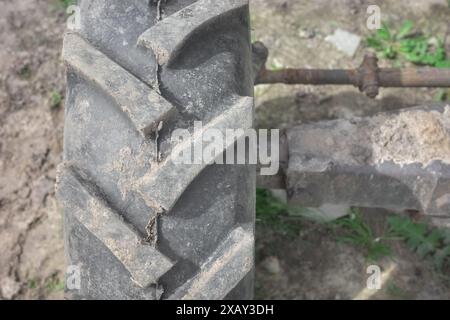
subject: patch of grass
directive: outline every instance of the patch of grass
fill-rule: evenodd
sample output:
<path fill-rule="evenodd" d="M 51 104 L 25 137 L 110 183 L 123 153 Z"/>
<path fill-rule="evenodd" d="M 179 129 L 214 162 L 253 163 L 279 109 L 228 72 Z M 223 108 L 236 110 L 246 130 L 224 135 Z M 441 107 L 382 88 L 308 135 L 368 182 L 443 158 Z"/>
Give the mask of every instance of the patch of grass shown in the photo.
<path fill-rule="evenodd" d="M 47 290 L 52 291 L 60 291 L 64 290 L 65 282 L 58 277 L 54 276 L 45 282 L 44 286 Z"/>
<path fill-rule="evenodd" d="M 284 65 L 279 61 L 275 58 L 270 64 L 270 68 L 269 69 L 273 71 L 275 71 L 280 70 L 284 68 Z"/>
<path fill-rule="evenodd" d="M 334 227 L 339 227 L 344 234 L 337 237 L 337 240 L 363 248 L 366 252 L 367 261 L 375 261 L 381 258 L 392 254 L 392 250 L 386 241 L 404 241 L 419 257 L 431 259 L 436 270 L 441 273 L 450 268 L 450 230 L 433 228 L 424 223 L 414 222 L 411 218 L 397 215 L 388 218 L 388 228 L 382 235 L 376 236 L 368 224 L 364 221 L 360 212 L 356 209 L 351 209 L 349 216 L 341 218 L 330 224 Z"/>
<path fill-rule="evenodd" d="M 450 230 L 431 228 L 427 224 L 415 222 L 408 217 L 395 215 L 388 218 L 388 229 L 380 235 L 376 235 L 374 231 L 364 220 L 358 208 L 352 208 L 347 216 L 330 223 L 332 229 L 339 232 L 336 240 L 351 244 L 365 250 L 367 262 L 374 262 L 384 257 L 392 255 L 392 250 L 387 241 L 404 241 L 416 253 L 423 258 L 430 258 L 436 269 L 441 275 L 445 276 L 444 271 L 450 269 Z M 256 189 L 256 219 L 257 223 L 271 228 L 280 233 L 293 236 L 298 234 L 301 229 L 301 224 L 297 221 L 288 220 L 289 212 L 305 209 L 292 207 L 275 198 L 268 190 Z M 450 277 L 446 276 L 446 280 L 450 280 Z"/>
<path fill-rule="evenodd" d="M 332 225 L 339 227 L 344 234 L 337 237 L 338 241 L 345 242 L 364 249 L 366 253 L 366 258 L 369 262 L 376 261 L 384 257 L 392 254 L 391 248 L 383 242 L 386 240 L 383 236 L 376 237 L 373 230 L 370 227 L 363 219 L 359 210 L 355 208 L 352 208 L 349 215 L 339 219 L 332 223 Z"/>
<path fill-rule="evenodd" d="M 29 65 L 25 65 L 18 71 L 18 75 L 22 78 L 27 80 L 31 78 L 32 74 L 31 67 L 30 69 Z"/>
<path fill-rule="evenodd" d="M 440 102 L 446 101 L 448 98 L 448 91 L 444 89 L 438 89 L 435 95 L 434 96 L 434 100 Z"/>
<path fill-rule="evenodd" d="M 413 22 L 408 20 L 401 27 L 398 31 L 393 31 L 385 22 L 381 29 L 377 30 L 373 36 L 366 38 L 366 42 L 368 46 L 376 50 L 383 57 L 387 59 L 401 59 L 419 65 L 425 65 L 440 68 L 450 68 L 450 60 L 447 59 L 443 41 L 437 39 L 433 37 L 425 36 L 419 33 L 412 33 L 414 26 Z"/>
<path fill-rule="evenodd" d="M 60 105 L 62 101 L 62 97 L 61 93 L 57 90 L 53 90 L 51 93 L 50 98 L 50 106 L 52 109 L 56 108 Z"/>
<path fill-rule="evenodd" d="M 290 207 L 276 198 L 267 190 L 257 188 L 256 192 L 256 221 L 261 224 L 272 228 L 278 232 L 288 235 L 297 235 L 301 227 L 299 221 L 287 221 L 287 214 Z"/>
<path fill-rule="evenodd" d="M 28 279 L 27 286 L 30 289 L 36 289 L 38 286 L 38 281 L 35 279 L 30 279 L 29 281 Z"/>
<path fill-rule="evenodd" d="M 398 237 L 405 241 L 409 247 L 421 257 L 431 259 L 437 271 L 442 272 L 445 268 L 450 267 L 450 230 L 430 228 L 427 224 L 414 222 L 409 217 L 393 216 L 388 219 L 389 228 L 389 236 Z"/>
<path fill-rule="evenodd" d="M 387 284 L 386 291 L 388 295 L 395 299 L 404 300 L 409 298 L 407 293 L 401 288 L 391 281 L 390 280 Z"/>
<path fill-rule="evenodd" d="M 59 0 L 59 4 L 64 8 L 67 9 L 69 6 L 74 5 L 77 3 L 77 0 Z"/>
<path fill-rule="evenodd" d="M 44 282 L 40 280 L 35 278 L 28 280 L 27 285 L 28 288 L 33 290 L 40 289 L 45 289 L 49 291 L 55 292 L 64 290 L 65 283 L 57 275 L 53 275 L 55 276 L 52 276 L 46 280 Z"/>

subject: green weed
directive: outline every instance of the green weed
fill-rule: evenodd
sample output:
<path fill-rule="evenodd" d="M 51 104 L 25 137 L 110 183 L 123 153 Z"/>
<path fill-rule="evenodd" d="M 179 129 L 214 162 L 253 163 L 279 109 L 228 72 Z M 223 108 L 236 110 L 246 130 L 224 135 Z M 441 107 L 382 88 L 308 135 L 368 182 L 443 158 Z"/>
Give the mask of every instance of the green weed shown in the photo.
<path fill-rule="evenodd" d="M 28 279 L 27 286 L 30 289 L 36 289 L 38 286 L 38 281 L 35 279 L 30 279 L 29 281 Z"/>
<path fill-rule="evenodd" d="M 64 281 L 59 278 L 55 276 L 54 276 L 49 279 L 49 281 L 48 279 L 44 285 L 47 290 L 52 291 L 60 291 L 64 290 L 65 283 L 64 282 Z"/>
<path fill-rule="evenodd" d="M 399 237 L 405 241 L 409 247 L 421 257 L 423 258 L 427 257 L 431 259 L 434 265 L 438 271 L 443 271 L 445 267 L 450 266 L 450 230 L 444 229 L 432 229 L 427 224 L 414 222 L 409 217 L 393 216 L 388 218 L 389 230 L 389 235 L 395 237 Z"/>
<path fill-rule="evenodd" d="M 356 209 L 352 209 L 349 215 L 333 222 L 332 225 L 339 227 L 344 234 L 337 237 L 338 241 L 346 242 L 365 249 L 368 261 L 375 261 L 385 256 L 391 255 L 392 251 L 387 242 L 400 240 L 405 242 L 419 257 L 431 259 L 437 271 L 442 272 L 450 266 L 450 230 L 431 228 L 427 224 L 415 222 L 408 217 L 400 216 L 392 216 L 388 218 L 388 228 L 382 235 L 376 236 L 368 224 L 364 221 L 360 212 Z"/>
<path fill-rule="evenodd" d="M 72 5 L 75 5 L 77 2 L 77 0 L 59 0 L 59 3 L 62 7 L 67 8 Z"/>
<path fill-rule="evenodd" d="M 448 90 L 442 89 L 438 89 L 435 95 L 434 96 L 434 100 L 440 102 L 446 101 L 448 98 Z"/>
<path fill-rule="evenodd" d="M 337 237 L 338 241 L 345 242 L 364 249 L 366 253 L 366 259 L 370 262 L 376 261 L 384 257 L 392 255 L 392 250 L 388 242 L 391 241 L 405 241 L 410 248 L 421 257 L 431 259 L 437 271 L 444 276 L 443 271 L 450 267 L 450 230 L 431 228 L 427 224 L 415 222 L 408 217 L 398 215 L 389 217 L 387 230 L 380 235 L 376 235 L 374 231 L 364 220 L 360 211 L 356 208 L 352 208 L 347 216 L 339 219 L 329 224 L 333 231 L 339 230 Z M 297 235 L 301 228 L 299 221 L 294 221 L 287 219 L 289 215 L 288 212 L 305 210 L 302 208 L 291 207 L 272 196 L 269 191 L 262 189 L 256 189 L 256 217 L 257 223 L 272 228 L 281 233 L 289 235 Z"/>
<path fill-rule="evenodd" d="M 261 224 L 272 228 L 281 233 L 289 235 L 294 235 L 298 234 L 300 227 L 300 223 L 297 221 L 287 221 L 286 219 L 289 206 L 272 196 L 268 190 L 260 189 L 258 188 L 256 191 L 256 221 Z"/>
<path fill-rule="evenodd" d="M 401 288 L 391 281 L 390 280 L 387 284 L 386 289 L 387 294 L 392 297 L 392 298 L 401 300 L 405 300 L 409 298 L 408 294 Z"/>
<path fill-rule="evenodd" d="M 31 78 L 32 74 L 31 67 L 30 69 L 29 65 L 25 65 L 18 71 L 18 75 L 22 78 L 27 80 Z"/>
<path fill-rule="evenodd" d="M 51 277 L 44 281 L 35 278 L 28 280 L 27 285 L 28 288 L 33 290 L 40 289 L 45 289 L 49 291 L 60 291 L 64 290 L 65 282 L 55 275 L 51 276 Z"/>
<path fill-rule="evenodd" d="M 450 68 L 450 60 L 447 59 L 443 41 L 431 37 L 427 37 L 417 33 L 412 33 L 414 26 L 411 21 L 406 21 L 397 32 L 393 31 L 385 22 L 381 29 L 377 30 L 373 36 L 366 38 L 367 45 L 380 53 L 382 57 L 392 60 L 398 58 L 405 60 L 418 65 L 425 65 L 440 68 Z"/>
<path fill-rule="evenodd" d="M 434 96 L 434 100 L 437 101 L 441 102 L 445 101 L 450 98 L 450 90 L 441 88 L 440 90 L 439 88 Z"/>
<path fill-rule="evenodd" d="M 52 109 L 57 107 L 60 106 L 60 105 L 62 101 L 62 97 L 61 93 L 57 90 L 53 90 L 51 93 L 50 98 L 50 106 Z"/>
<path fill-rule="evenodd" d="M 348 216 L 339 219 L 332 223 L 337 226 L 345 233 L 337 237 L 338 241 L 349 243 L 355 246 L 363 248 L 366 252 L 366 259 L 369 261 L 376 261 L 383 257 L 388 256 L 392 254 L 391 249 L 388 245 L 384 243 L 385 240 L 383 236 L 377 237 L 367 223 L 363 219 L 361 214 L 357 208 L 353 208 Z"/>

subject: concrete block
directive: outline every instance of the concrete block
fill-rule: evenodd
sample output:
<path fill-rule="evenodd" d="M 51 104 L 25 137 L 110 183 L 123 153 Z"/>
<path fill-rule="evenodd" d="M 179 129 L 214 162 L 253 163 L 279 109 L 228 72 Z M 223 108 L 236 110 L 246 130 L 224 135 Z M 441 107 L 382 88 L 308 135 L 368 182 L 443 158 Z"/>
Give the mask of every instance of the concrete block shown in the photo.
<path fill-rule="evenodd" d="M 450 106 L 435 105 L 427 107 L 419 107 L 393 112 L 380 113 L 371 117 L 333 120 L 298 126 L 287 131 L 289 150 L 289 160 L 286 183 L 289 202 L 307 207 L 319 207 L 325 204 L 371 207 L 380 207 L 395 210 L 418 210 L 426 214 L 440 216 L 450 216 Z"/>
<path fill-rule="evenodd" d="M 336 29 L 333 35 L 330 35 L 325 38 L 325 41 L 329 42 L 332 44 L 340 51 L 351 57 L 353 57 L 357 50 L 362 39 L 357 35 L 351 33 L 347 31 L 340 29 Z"/>

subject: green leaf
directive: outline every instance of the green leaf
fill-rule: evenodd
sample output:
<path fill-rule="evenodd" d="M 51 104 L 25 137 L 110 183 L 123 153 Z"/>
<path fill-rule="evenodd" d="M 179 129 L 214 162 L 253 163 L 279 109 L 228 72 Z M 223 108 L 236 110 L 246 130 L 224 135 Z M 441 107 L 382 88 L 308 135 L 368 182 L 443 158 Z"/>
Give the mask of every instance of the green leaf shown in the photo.
<path fill-rule="evenodd" d="M 385 48 L 384 48 L 383 52 L 383 56 L 388 59 L 395 59 L 397 55 L 397 53 L 391 45 Z"/>
<path fill-rule="evenodd" d="M 415 46 L 416 40 L 412 39 L 405 39 L 400 42 L 399 51 L 405 53 L 412 52 Z"/>
<path fill-rule="evenodd" d="M 427 230 L 427 225 L 419 223 L 415 223 L 410 219 L 406 217 L 395 216 L 388 218 L 388 223 L 390 226 L 390 234 L 403 238 L 412 249 L 415 250 L 425 241 Z"/>
<path fill-rule="evenodd" d="M 450 60 L 446 60 L 442 61 L 437 61 L 434 66 L 437 68 L 450 68 Z"/>
<path fill-rule="evenodd" d="M 50 97 L 50 106 L 51 108 L 55 108 L 59 106 L 61 103 L 63 98 L 62 97 L 62 96 L 58 90 L 53 90 Z"/>
<path fill-rule="evenodd" d="M 349 216 L 344 217 L 334 222 L 334 225 L 339 226 L 345 234 L 338 237 L 337 241 L 348 243 L 355 246 L 360 247 L 365 249 L 367 253 L 366 257 L 368 261 L 375 261 L 385 256 L 391 255 L 391 249 L 389 246 L 382 242 L 382 238 L 375 238 L 374 233 L 368 224 L 364 221 L 360 212 L 356 209 L 352 209 Z"/>
<path fill-rule="evenodd" d="M 413 27 L 413 22 L 409 20 L 405 21 L 397 35 L 396 38 L 398 40 L 402 39 L 410 33 Z"/>
<path fill-rule="evenodd" d="M 287 211 L 287 205 L 283 203 L 271 195 L 269 191 L 261 189 L 256 189 L 256 196 L 257 200 L 256 205 L 256 217 L 271 219 L 277 216 L 281 212 Z"/>
<path fill-rule="evenodd" d="M 435 95 L 434 98 L 434 100 L 440 102 L 445 101 L 447 97 L 447 93 L 446 90 L 442 89 L 438 89 L 438 90 Z"/>
<path fill-rule="evenodd" d="M 383 243 L 379 242 L 374 242 L 370 247 L 368 251 L 367 258 L 368 261 L 376 261 L 386 256 L 388 256 L 392 255 L 392 251 L 390 247 Z"/>
<path fill-rule="evenodd" d="M 382 28 L 378 29 L 376 34 L 379 38 L 387 41 L 392 39 L 391 33 L 387 24 L 383 23 L 382 26 Z"/>
<path fill-rule="evenodd" d="M 411 248 L 422 258 L 428 255 L 431 255 L 439 248 L 442 241 L 445 237 L 445 235 L 443 231 L 439 229 L 432 230 L 431 232 L 428 232 L 428 226 L 425 224 L 413 222 L 411 219 L 403 217 L 391 217 L 387 220 L 390 226 L 390 233 L 393 235 L 402 237 Z"/>
<path fill-rule="evenodd" d="M 400 30 L 396 33 L 391 31 L 386 23 L 383 23 L 382 28 L 377 31 L 373 36 L 366 39 L 368 46 L 380 52 L 380 56 L 391 60 L 399 58 L 403 61 L 405 60 L 414 64 L 431 66 L 439 68 L 450 68 L 450 61 L 446 57 L 446 50 L 443 41 L 428 37 L 423 36 L 411 35 L 414 25 L 412 21 L 408 20 L 402 24 Z"/>
<path fill-rule="evenodd" d="M 435 251 L 435 247 L 432 243 L 426 242 L 424 242 L 419 245 L 416 250 L 417 254 L 422 258 L 426 257 L 427 255 L 431 254 Z"/>
<path fill-rule="evenodd" d="M 383 45 L 382 41 L 378 39 L 375 37 L 368 37 L 366 40 L 367 46 L 376 49 L 377 51 L 381 51 L 383 49 Z"/>
<path fill-rule="evenodd" d="M 60 0 L 60 4 L 65 8 L 67 8 L 72 5 L 74 5 L 78 2 L 75 0 Z"/>
<path fill-rule="evenodd" d="M 435 49 L 435 55 L 437 60 L 440 61 L 444 61 L 446 58 L 446 53 L 445 49 L 444 44 L 441 40 L 440 42 L 439 40 L 438 45 Z"/>
<path fill-rule="evenodd" d="M 293 222 L 285 221 L 286 214 L 290 207 L 273 196 L 269 191 L 262 189 L 257 188 L 256 193 L 256 218 L 257 222 L 270 227 L 284 234 L 291 235 L 296 235 L 301 228 L 300 222 Z"/>

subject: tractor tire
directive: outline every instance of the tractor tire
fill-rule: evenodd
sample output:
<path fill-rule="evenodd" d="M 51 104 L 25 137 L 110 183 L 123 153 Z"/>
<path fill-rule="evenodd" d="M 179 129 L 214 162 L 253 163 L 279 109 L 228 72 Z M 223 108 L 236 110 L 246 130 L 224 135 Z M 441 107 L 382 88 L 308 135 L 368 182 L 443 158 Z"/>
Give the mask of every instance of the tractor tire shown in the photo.
<path fill-rule="evenodd" d="M 64 160 L 59 169 L 56 190 L 64 214 L 66 258 L 69 272 L 67 278 L 66 295 L 68 299 L 252 299 L 253 293 L 255 182 L 255 166 L 248 165 L 194 164 L 175 164 L 173 160 L 177 151 L 191 149 L 191 144 L 171 140 L 172 131 L 182 128 L 194 132 L 194 122 L 201 121 L 204 128 L 245 129 L 253 127 L 253 83 L 249 23 L 248 0 L 80 0 L 78 4 L 81 24 L 79 29 L 68 31 L 64 39 L 63 60 L 67 68 L 67 87 L 64 138 Z M 202 143 L 200 136 L 194 134 L 191 143 Z M 234 147 L 237 139 L 224 146 L 224 151 Z M 80 280 L 69 283 L 77 274 Z"/>

